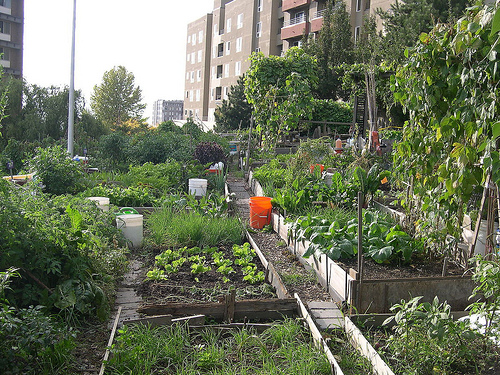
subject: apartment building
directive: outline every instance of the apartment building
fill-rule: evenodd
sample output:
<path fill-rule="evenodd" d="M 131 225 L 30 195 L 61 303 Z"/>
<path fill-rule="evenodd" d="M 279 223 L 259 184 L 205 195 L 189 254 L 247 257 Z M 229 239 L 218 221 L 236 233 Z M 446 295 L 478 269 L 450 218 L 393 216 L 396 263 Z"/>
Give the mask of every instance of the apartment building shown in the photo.
<path fill-rule="evenodd" d="M 227 97 L 230 87 L 236 84 L 238 77 L 248 69 L 250 63 L 247 58 L 255 51 L 262 51 L 266 56 L 273 55 L 280 55 L 283 49 L 283 45 L 280 35 L 283 16 L 281 9 L 281 0 L 215 0 L 213 12 L 188 25 L 186 56 L 186 77 L 184 105 L 184 119 L 191 117 L 204 121 L 213 122 L 215 109 Z"/>
<path fill-rule="evenodd" d="M 22 78 L 23 56 L 23 45 L 24 23 L 24 0 L 0 0 L 0 63 L 3 67 L 4 72 L 18 78 Z"/>
<path fill-rule="evenodd" d="M 161 123 L 166 121 L 175 120 L 182 120 L 183 116 L 183 112 L 184 100 L 158 100 L 154 102 L 153 107 L 152 125 L 157 126 Z"/>
<path fill-rule="evenodd" d="M 184 120 L 191 117 L 206 122 L 213 122 L 215 110 L 227 96 L 231 86 L 236 84 L 238 77 L 246 71 L 250 64 L 248 59 L 252 52 L 262 52 L 266 55 L 280 55 L 293 46 L 300 46 L 302 38 L 306 34 L 314 37 L 321 30 L 327 0 L 215 0 L 213 12 L 187 25 L 187 34 L 185 92 L 184 103 Z M 350 14 L 353 37 L 359 38 L 364 17 L 373 13 L 376 8 L 388 9 L 395 0 L 346 0 L 347 9 Z"/>

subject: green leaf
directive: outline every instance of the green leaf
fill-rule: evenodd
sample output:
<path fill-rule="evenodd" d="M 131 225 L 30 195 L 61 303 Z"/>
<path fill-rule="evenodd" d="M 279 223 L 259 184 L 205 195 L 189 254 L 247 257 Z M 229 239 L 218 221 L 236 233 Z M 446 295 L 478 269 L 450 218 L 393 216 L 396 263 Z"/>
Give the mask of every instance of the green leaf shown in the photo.
<path fill-rule="evenodd" d="M 492 138 L 495 139 L 499 137 L 500 135 L 500 121 L 495 122 L 497 123 L 492 124 Z"/>
<path fill-rule="evenodd" d="M 497 8 L 495 12 L 495 14 L 492 21 L 492 29 L 491 27 L 490 38 L 500 30 L 500 8 Z"/>
<path fill-rule="evenodd" d="M 378 263 L 382 263 L 388 260 L 389 260 L 393 253 L 394 247 L 392 246 L 388 246 L 372 251 L 370 251 L 367 255 L 372 258 L 372 259 Z"/>

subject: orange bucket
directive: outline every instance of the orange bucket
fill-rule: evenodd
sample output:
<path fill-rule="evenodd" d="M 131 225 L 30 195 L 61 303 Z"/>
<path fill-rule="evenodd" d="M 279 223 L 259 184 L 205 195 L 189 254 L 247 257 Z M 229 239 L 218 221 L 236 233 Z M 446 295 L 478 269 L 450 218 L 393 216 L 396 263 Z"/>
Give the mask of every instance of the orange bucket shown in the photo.
<path fill-rule="evenodd" d="M 270 224 L 272 206 L 270 197 L 250 197 L 249 203 L 250 209 L 250 227 L 254 229 L 262 229 L 266 225 Z"/>

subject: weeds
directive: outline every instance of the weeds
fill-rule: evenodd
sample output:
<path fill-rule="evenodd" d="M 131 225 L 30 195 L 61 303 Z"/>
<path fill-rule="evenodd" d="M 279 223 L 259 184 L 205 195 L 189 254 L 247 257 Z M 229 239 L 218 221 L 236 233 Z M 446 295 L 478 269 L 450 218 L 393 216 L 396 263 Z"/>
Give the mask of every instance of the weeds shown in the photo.
<path fill-rule="evenodd" d="M 188 327 L 179 325 L 168 327 L 150 328 L 142 326 L 126 326 L 120 331 L 112 350 L 112 356 L 107 365 L 107 372 L 114 374 L 132 373 L 137 374 L 163 373 L 190 374 L 297 374 L 301 375 L 330 374 L 330 365 L 324 354 L 314 347 L 310 335 L 297 320 L 288 319 L 276 324 L 259 336 L 251 329 L 233 330 L 223 334 L 208 327 L 197 333 L 190 332 Z"/>

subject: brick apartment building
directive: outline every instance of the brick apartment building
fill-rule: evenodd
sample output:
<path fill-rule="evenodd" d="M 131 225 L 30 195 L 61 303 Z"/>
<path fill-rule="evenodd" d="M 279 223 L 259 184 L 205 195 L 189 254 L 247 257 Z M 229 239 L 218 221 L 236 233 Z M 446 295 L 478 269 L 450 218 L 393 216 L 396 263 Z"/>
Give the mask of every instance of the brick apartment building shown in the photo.
<path fill-rule="evenodd" d="M 185 92 L 184 97 L 184 120 L 191 117 L 209 123 L 213 122 L 215 109 L 227 97 L 230 87 L 236 84 L 237 80 L 249 67 L 248 57 L 254 52 L 260 51 L 266 55 L 280 55 L 292 46 L 300 46 L 301 40 L 304 34 L 315 35 L 319 32 L 323 23 L 323 16 L 326 6 L 326 0 L 215 0 L 213 11 L 188 25 L 187 32 Z M 388 9 L 395 0 L 346 0 L 347 9 L 351 16 L 351 25 L 354 38 L 359 37 L 364 16 L 372 14 L 376 8 Z"/>

